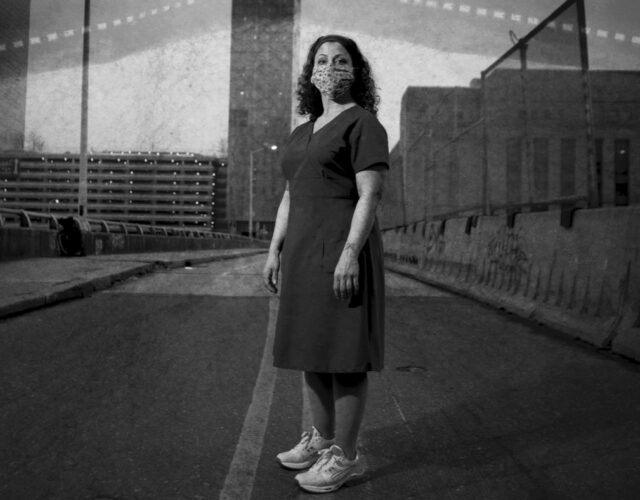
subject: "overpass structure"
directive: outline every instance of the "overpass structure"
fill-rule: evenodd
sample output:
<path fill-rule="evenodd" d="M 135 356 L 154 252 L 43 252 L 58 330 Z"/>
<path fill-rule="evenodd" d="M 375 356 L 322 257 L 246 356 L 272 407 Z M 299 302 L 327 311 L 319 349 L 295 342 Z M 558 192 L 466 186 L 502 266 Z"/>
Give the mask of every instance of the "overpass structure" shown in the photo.
<path fill-rule="evenodd" d="M 0 207 L 0 261 L 20 259 L 65 256 L 78 256 L 143 252 L 174 251 L 189 251 L 236 248 L 261 248 L 266 246 L 266 242 L 247 237 L 204 229 L 136 224 L 73 216 L 62 217 L 49 213 L 41 213 Z"/>
<path fill-rule="evenodd" d="M 502 85 L 485 85 L 483 98 L 492 97 L 494 106 L 476 106 L 478 89 L 452 93 L 449 107 L 441 99 L 421 119 L 439 114 L 445 137 L 434 136 L 431 145 L 423 122 L 412 128 L 408 115 L 404 149 L 398 156 L 407 164 L 397 170 L 392 160 L 391 176 L 400 171 L 407 177 L 394 198 L 403 206 L 386 211 L 385 236 L 390 266 L 399 265 L 415 274 L 522 313 L 526 317 L 549 322 L 599 346 L 636 358 L 638 334 L 638 198 L 637 109 L 622 103 L 637 94 L 638 74 L 605 75 L 617 82 L 622 101 L 589 102 L 589 96 L 599 98 L 590 86 L 584 41 L 586 30 L 580 1 L 565 2 L 555 18 L 536 23 L 535 36 L 522 38 L 487 78 Z M 300 1 L 280 0 L 271 2 L 233 1 L 232 18 L 229 183 L 215 188 L 229 194 L 230 210 L 226 217 L 236 221 L 236 230 L 251 218 L 246 211 L 251 150 L 255 152 L 262 192 L 255 192 L 257 205 L 274 208 L 275 160 L 264 143 L 281 143 L 290 126 L 292 81 L 290 68 L 297 63 L 289 49 L 276 57 L 262 55 L 296 42 Z M 255 244 L 249 240 L 179 235 L 178 230 L 144 228 L 132 220 L 115 223 L 88 220 L 82 229 L 87 254 L 154 249 L 179 240 L 185 249 L 227 244 Z M 46 215 L 27 212 L 10 215 L 17 223 L 3 225 L 2 232 L 3 258 L 59 254 L 56 223 Z M 548 88 L 571 86 L 550 105 L 538 91 L 540 80 L 552 81 L 546 70 L 571 74 Z M 1 55 L 26 73 L 25 53 L 15 49 Z M 598 120 L 629 136 L 598 135 Z M 22 30 L 28 28 L 29 10 L 15 10 Z M 270 82 L 258 76 L 273 73 L 273 64 L 283 69 Z M 19 88 L 12 103 L 24 101 L 26 88 Z M 40 227 L 27 227 L 38 217 L 45 221 Z M 475 206 L 464 206 L 472 189 Z M 473 166 L 473 175 L 483 178 L 474 184 L 469 167 Z M 99 180 L 108 182 L 111 174 L 102 173 Z M 431 172 L 417 172 L 427 164 L 431 165 Z M 101 187 L 103 202 L 110 188 Z M 178 173 L 167 164 L 166 174 Z M 123 168 L 120 177 L 124 178 L 131 175 Z M 211 197 L 211 189 L 197 196 Z M 549 64 L 539 67 L 551 53 Z M 433 195 L 424 203 L 425 192 Z"/>

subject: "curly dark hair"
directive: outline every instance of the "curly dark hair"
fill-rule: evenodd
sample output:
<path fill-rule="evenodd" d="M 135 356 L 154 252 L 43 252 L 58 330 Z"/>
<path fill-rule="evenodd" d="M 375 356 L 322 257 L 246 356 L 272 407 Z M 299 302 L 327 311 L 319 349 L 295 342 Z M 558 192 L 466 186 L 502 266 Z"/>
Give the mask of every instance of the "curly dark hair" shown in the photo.
<path fill-rule="evenodd" d="M 299 102 L 297 108 L 298 113 L 302 115 L 309 115 L 311 121 L 315 121 L 323 112 L 323 108 L 320 91 L 310 82 L 316 53 L 322 44 L 329 42 L 336 42 L 341 44 L 350 55 L 353 63 L 355 79 L 351 88 L 351 94 L 355 102 L 362 107 L 376 115 L 379 99 L 369 63 L 360 51 L 354 40 L 341 35 L 332 34 L 319 37 L 310 47 L 302 72 L 298 79 L 297 94 Z"/>

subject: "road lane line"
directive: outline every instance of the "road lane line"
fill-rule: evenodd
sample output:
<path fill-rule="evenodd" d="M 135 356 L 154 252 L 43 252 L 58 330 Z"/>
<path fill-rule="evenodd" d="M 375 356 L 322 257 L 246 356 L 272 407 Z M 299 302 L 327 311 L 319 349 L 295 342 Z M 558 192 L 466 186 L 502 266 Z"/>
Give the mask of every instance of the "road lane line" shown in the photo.
<path fill-rule="evenodd" d="M 277 371 L 273 366 L 273 356 L 272 352 L 278 306 L 278 300 L 275 296 L 269 300 L 269 316 L 266 339 L 259 371 L 254 388 L 251 403 L 246 414 L 241 433 L 222 489 L 219 496 L 219 500 L 243 500 L 251 497 L 255 476 L 262 450 L 265 432 L 268 421 L 273 395 Z"/>
<path fill-rule="evenodd" d="M 310 404 L 309 399 L 308 390 L 305 381 L 304 372 L 301 372 L 302 401 L 302 432 L 310 431 L 313 424 Z"/>

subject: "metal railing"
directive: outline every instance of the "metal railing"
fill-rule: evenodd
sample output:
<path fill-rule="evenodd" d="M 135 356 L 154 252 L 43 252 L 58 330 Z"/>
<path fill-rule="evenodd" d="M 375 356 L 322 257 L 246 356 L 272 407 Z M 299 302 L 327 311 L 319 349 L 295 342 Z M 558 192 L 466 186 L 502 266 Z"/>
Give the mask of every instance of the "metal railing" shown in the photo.
<path fill-rule="evenodd" d="M 171 226 L 161 226 L 140 224 L 89 218 L 82 218 L 71 214 L 62 216 L 58 214 L 45 213 L 9 208 L 0 206 L 0 228 L 9 227 L 19 227 L 33 229 L 42 229 L 61 230 L 60 219 L 74 218 L 83 230 L 96 233 L 112 233 L 146 235 L 153 235 L 169 237 L 224 239 L 242 239 L 248 241 L 252 239 L 246 236 L 227 233 L 210 231 L 193 228 L 187 228 Z"/>

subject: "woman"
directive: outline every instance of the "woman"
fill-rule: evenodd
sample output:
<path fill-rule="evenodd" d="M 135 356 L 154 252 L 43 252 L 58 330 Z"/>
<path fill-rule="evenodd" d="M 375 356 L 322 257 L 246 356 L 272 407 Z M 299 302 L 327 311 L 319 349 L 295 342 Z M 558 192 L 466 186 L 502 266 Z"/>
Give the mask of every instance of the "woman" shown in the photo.
<path fill-rule="evenodd" d="M 343 36 L 330 35 L 321 37 L 312 44 L 298 84 L 299 113 L 310 117 L 309 121 L 296 128 L 289 137 L 282 158 L 286 187 L 277 214 L 275 227 L 263 276 L 266 287 L 275 294 L 282 255 L 282 287 L 274 347 L 274 366 L 303 371 L 314 424 L 295 447 L 278 455 L 278 460 L 285 468 L 296 469 L 312 468 L 295 476 L 301 488 L 314 492 L 334 491 L 351 478 L 364 473 L 364 467 L 355 447 L 365 407 L 367 391 L 367 371 L 380 371 L 383 366 L 384 282 L 381 239 L 375 215 L 388 165 L 387 134 L 375 117 L 378 99 L 368 63 L 354 41 Z"/>

